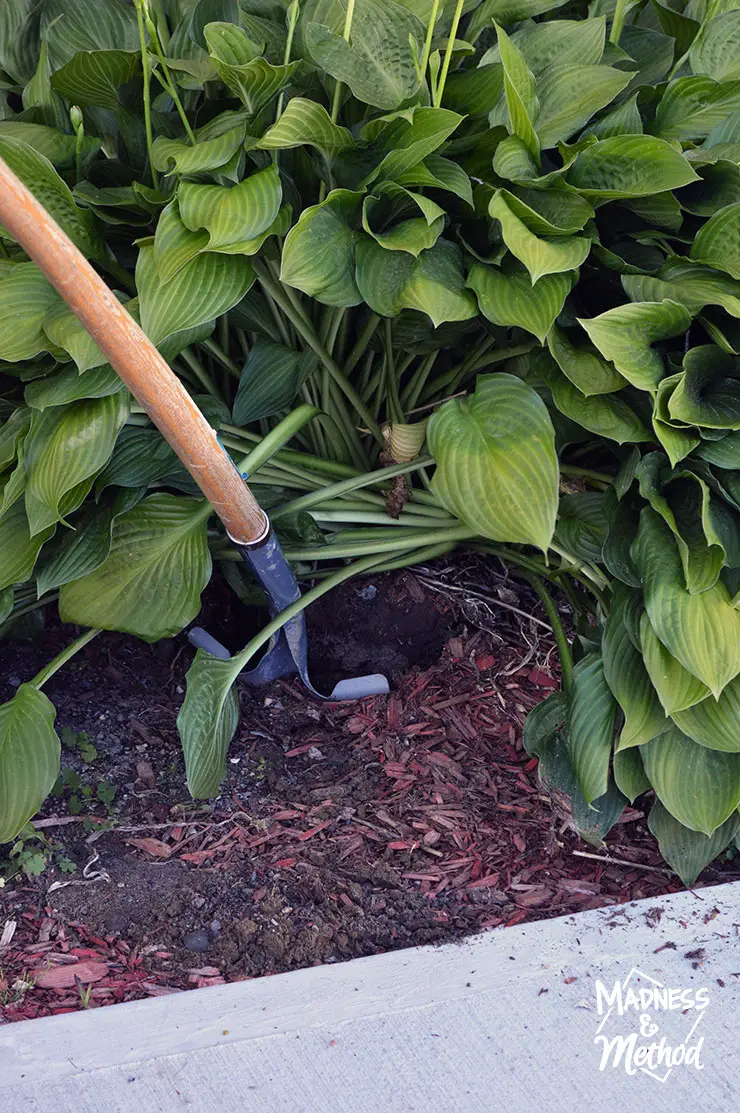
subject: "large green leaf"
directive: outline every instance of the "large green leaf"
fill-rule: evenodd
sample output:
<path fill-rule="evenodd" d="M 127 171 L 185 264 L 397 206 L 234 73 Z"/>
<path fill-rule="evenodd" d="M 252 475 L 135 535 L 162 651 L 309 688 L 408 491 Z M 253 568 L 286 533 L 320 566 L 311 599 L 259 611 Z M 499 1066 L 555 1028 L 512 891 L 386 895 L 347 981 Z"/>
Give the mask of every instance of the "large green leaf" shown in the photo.
<path fill-rule="evenodd" d="M 339 81 L 347 85 L 359 100 L 375 107 L 387 110 L 395 109 L 415 93 L 419 85 L 414 56 L 421 57 L 424 29 L 420 20 L 394 0 L 363 0 L 354 10 L 350 42 L 321 22 L 309 22 L 304 30 L 305 41 L 312 60 Z"/>
<path fill-rule="evenodd" d="M 152 158 L 154 168 L 167 174 L 195 175 L 214 170 L 223 171 L 244 144 L 246 130 L 246 118 L 242 112 L 224 112 L 196 131 L 195 136 L 197 141 L 194 146 L 188 140 L 168 138 L 164 135 L 158 136 L 153 143 Z"/>
<path fill-rule="evenodd" d="M 119 88 L 128 82 L 141 71 L 140 53 L 121 50 L 94 50 L 77 52 L 68 63 L 53 74 L 51 78 L 52 87 L 74 104 L 81 106 L 99 106 L 116 112 L 120 107 Z"/>
<path fill-rule="evenodd" d="M 740 283 L 718 271 L 680 258 L 674 258 L 667 261 L 656 275 L 622 275 L 622 286 L 632 302 L 648 302 L 668 299 L 684 305 L 690 313 L 696 315 L 706 305 L 719 305 L 733 316 L 740 317 Z"/>
<path fill-rule="evenodd" d="M 300 63 L 296 62 L 275 66 L 262 57 L 260 49 L 244 29 L 234 24 L 214 21 L 205 25 L 203 34 L 219 77 L 233 94 L 241 99 L 250 114 L 257 114 L 287 84 Z"/>
<path fill-rule="evenodd" d="M 675 819 L 692 830 L 710 835 L 730 817 L 740 804 L 740 754 L 720 752 L 698 745 L 674 726 L 640 749 L 646 773 L 659 800 Z"/>
<path fill-rule="evenodd" d="M 206 523 L 210 508 L 201 501 L 164 494 L 153 494 L 115 520 L 110 552 L 106 560 L 90 574 L 62 586 L 58 603 L 62 621 L 131 633 L 148 641 L 174 636 L 195 617 L 200 607 L 200 594 L 210 578 L 211 564 L 206 535 Z"/>
<path fill-rule="evenodd" d="M 724 352 L 716 345 L 701 345 L 689 350 L 684 357 L 684 372 L 668 402 L 668 411 L 672 419 L 676 422 L 701 426 L 707 429 L 721 429 L 740 430 L 740 357 Z"/>
<path fill-rule="evenodd" d="M 108 486 L 135 488 L 144 488 L 176 472 L 181 466 L 173 450 L 156 429 L 126 425 L 119 436 L 110 460 L 96 480 L 95 489 L 97 497 Z"/>
<path fill-rule="evenodd" d="M 367 176 L 363 184 L 388 180 L 396 181 L 418 164 L 435 153 L 462 122 L 463 116 L 448 109 L 421 106 L 414 109 L 412 119 L 407 119 L 405 113 L 392 115 L 376 136 L 376 130 L 383 121 L 374 121 L 363 130 L 363 136 L 372 137 L 383 152 L 383 157 Z"/>
<path fill-rule="evenodd" d="M 709 696 L 687 708 L 673 712 L 673 718 L 682 731 L 699 744 L 711 749 L 736 753 L 740 752 L 740 680 L 736 678 L 725 687 L 717 700 Z"/>
<path fill-rule="evenodd" d="M 316 147 L 330 161 L 340 152 L 353 146 L 352 136 L 349 131 L 333 122 L 324 106 L 314 101 L 299 97 L 295 97 L 289 101 L 277 122 L 266 131 L 259 143 L 259 147 L 270 150 L 278 150 L 306 146 Z"/>
<path fill-rule="evenodd" d="M 18 689 L 13 699 L 0 707 L 0 843 L 10 842 L 38 810 L 59 776 L 60 753 L 60 741 L 54 729 L 55 709 L 48 697 L 30 684 L 23 684 Z"/>
<path fill-rule="evenodd" d="M 0 155 L 7 163 L 12 171 L 19 177 L 75 244 L 86 256 L 98 259 L 105 256 L 96 221 L 91 212 L 77 205 L 69 188 L 48 159 L 26 143 L 0 134 Z"/>
<path fill-rule="evenodd" d="M 234 422 L 243 427 L 254 421 L 272 416 L 289 407 L 304 381 L 310 376 L 317 366 L 317 358 L 313 352 L 300 352 L 258 337 L 250 352 L 243 370 L 233 407 Z"/>
<path fill-rule="evenodd" d="M 57 298 L 51 304 L 42 321 L 43 331 L 55 347 L 67 352 L 75 362 L 80 373 L 102 365 L 107 361 L 77 316 L 61 299 Z"/>
<path fill-rule="evenodd" d="M 355 278 L 360 295 L 375 312 L 384 316 L 395 316 L 403 309 L 414 309 L 427 314 L 437 328 L 443 322 L 466 320 L 475 316 L 477 308 L 475 298 L 466 287 L 462 266 L 462 254 L 457 245 L 441 239 L 431 248 L 424 250 L 416 257 L 405 251 L 388 250 L 369 237 L 365 237 L 357 244 Z"/>
<path fill-rule="evenodd" d="M 664 374 L 663 358 L 652 346 L 655 342 L 676 336 L 688 330 L 692 320 L 689 312 L 678 303 L 667 300 L 659 302 L 631 303 L 607 311 L 594 318 L 579 318 L 579 322 L 599 350 L 632 385 L 644 390 L 655 390 Z"/>
<path fill-rule="evenodd" d="M 24 394 L 26 403 L 34 409 L 44 410 L 50 407 L 60 407 L 68 403 L 83 399 L 102 398 L 115 394 L 124 389 L 122 381 L 110 365 L 106 364 L 91 371 L 83 376 L 78 373 L 77 369 L 68 365 L 61 371 L 48 377 L 31 382 L 26 388 Z"/>
<path fill-rule="evenodd" d="M 349 307 L 359 304 L 362 298 L 355 281 L 355 251 L 362 234 L 358 230 L 363 194 L 339 189 L 331 192 L 325 201 L 304 210 L 297 223 L 289 232 L 282 248 L 281 281 L 300 290 L 327 305 Z"/>
<path fill-rule="evenodd" d="M 469 177 L 462 168 L 450 160 L 439 155 L 431 155 L 423 161 L 402 174 L 397 179 L 399 183 L 405 186 L 426 186 L 440 189 L 455 194 L 472 207 L 473 203 L 471 182 Z"/>
<path fill-rule="evenodd" d="M 442 232 L 445 224 L 445 211 L 428 197 L 410 191 L 391 181 L 377 183 L 373 193 L 368 195 L 363 202 L 362 219 L 363 228 L 382 247 L 388 250 L 405 251 L 415 256 L 434 245 Z"/>
<path fill-rule="evenodd" d="M 76 0 L 72 6 L 67 0 L 45 0 L 42 9 L 41 31 L 48 45 L 51 68 L 55 71 L 69 61 L 80 51 L 119 49 L 132 51 L 138 49 L 138 36 L 136 19 L 133 6 L 118 0 Z"/>
<path fill-rule="evenodd" d="M 657 800 L 651 809 L 648 819 L 648 827 L 658 842 L 661 855 L 688 888 L 692 887 L 703 869 L 729 846 L 737 831 L 740 819 L 737 814 L 733 814 L 710 835 L 693 830 L 681 823 Z"/>
<path fill-rule="evenodd" d="M 594 210 L 591 204 L 574 191 L 559 189 L 531 189 L 520 186 L 512 190 L 501 190 L 502 195 L 508 207 L 526 226 L 531 232 L 546 236 L 568 236 L 583 229 L 584 225 L 594 216 Z"/>
<path fill-rule="evenodd" d="M 0 590 L 29 579 L 42 546 L 54 532 L 54 525 L 32 537 L 30 533 L 25 507 L 23 501 L 15 501 L 0 519 L 0 550 L 3 559 L 0 568 Z"/>
<path fill-rule="evenodd" d="M 504 73 L 504 89 L 509 120 L 509 129 L 512 134 L 518 136 L 533 159 L 539 160 L 540 145 L 534 122 L 539 112 L 535 78 L 528 66 L 522 53 L 501 27 L 497 25 L 498 46 Z"/>
<path fill-rule="evenodd" d="M 546 274 L 532 287 L 531 278 L 525 270 L 507 273 L 499 269 L 475 262 L 469 272 L 467 284 L 476 294 L 481 313 L 494 324 L 521 327 L 533 334 L 543 343 L 563 307 L 566 298 L 573 284 L 574 275 L 570 273 Z"/>
<path fill-rule="evenodd" d="M 685 587 L 681 560 L 671 529 L 650 506 L 641 512 L 638 534 L 632 549 L 633 556 L 643 581 L 645 606 L 652 628 L 665 647 L 685 668 L 705 684 L 716 697 L 740 669 L 740 614 L 732 608 L 728 591 L 721 581 L 700 594 L 690 594 Z"/>
<path fill-rule="evenodd" d="M 535 235 L 515 213 L 507 202 L 504 191 L 496 191 L 489 205 L 489 214 L 500 222 L 503 240 L 511 253 L 524 264 L 530 274 L 533 286 L 544 275 L 576 270 L 589 254 L 591 243 L 589 238 L 574 236 L 545 237 Z"/>
<path fill-rule="evenodd" d="M 708 77 L 683 77 L 668 86 L 660 101 L 652 130 L 661 138 L 682 140 L 703 138 L 732 111 L 740 108 L 740 82 L 736 81 L 728 84 L 719 84 Z"/>
<path fill-rule="evenodd" d="M 736 202 L 721 209 L 700 228 L 693 242 L 690 254 L 692 259 L 706 264 L 729 274 L 736 279 L 740 279 L 740 202 Z"/>
<path fill-rule="evenodd" d="M 702 701 L 710 694 L 708 687 L 680 664 L 661 643 L 651 625 L 647 615 L 643 613 L 640 619 L 640 640 L 644 663 L 665 713 L 671 716 Z"/>
<path fill-rule="evenodd" d="M 14 118 L 0 121 L 0 136 L 16 139 L 25 143 L 47 158 L 56 167 L 65 169 L 75 164 L 76 137 L 57 130 L 53 127 Z M 100 141 L 90 137 L 84 137 L 81 153 L 84 165 L 91 154 L 95 153 L 100 145 Z"/>
<path fill-rule="evenodd" d="M 38 534 L 63 517 L 62 503 L 63 497 L 85 480 L 93 476 L 104 466 L 111 454 L 118 434 L 128 415 L 130 402 L 126 392 L 119 391 L 106 397 L 84 400 L 44 410 L 36 415 L 25 443 L 24 462 L 26 476 L 25 503 L 32 535 Z"/>
<path fill-rule="evenodd" d="M 584 491 L 582 492 L 563 495 L 560 499 L 555 537 L 558 543 L 572 555 L 585 562 L 600 562 L 607 529 L 607 521 L 604 510 L 604 496 L 600 492 Z"/>
<path fill-rule="evenodd" d="M 105 561 L 110 551 L 113 524 L 116 518 L 129 509 L 139 500 L 140 492 L 133 489 L 119 491 L 113 498 L 99 504 L 86 502 L 70 522 L 72 528 L 65 530 L 46 545 L 34 570 L 37 590 L 39 597 L 71 581 L 79 579 L 93 571 Z"/>
<path fill-rule="evenodd" d="M 210 233 L 204 229 L 197 231 L 192 231 L 183 223 L 177 202 L 173 200 L 163 210 L 157 223 L 153 246 L 153 256 L 158 275 L 162 283 L 167 283 L 183 267 L 202 252 L 209 243 Z"/>
<path fill-rule="evenodd" d="M 180 269 L 166 284 L 162 283 L 157 270 L 153 246 L 141 246 L 136 271 L 136 281 L 139 297 L 141 327 L 157 347 L 170 337 L 213 320 L 225 313 L 240 301 L 254 282 L 254 274 L 247 260 L 242 257 L 209 252 L 197 256 Z"/>
<path fill-rule="evenodd" d="M 645 773 L 639 749 L 634 747 L 620 750 L 613 755 L 613 773 L 616 785 L 632 804 L 637 797 L 650 790 L 651 786 Z"/>
<path fill-rule="evenodd" d="M 494 540 L 532 544 L 546 551 L 553 534 L 558 503 L 558 470 L 552 425 L 544 404 L 534 390 L 519 379 L 505 373 L 479 377 L 474 395 L 464 400 L 454 399 L 444 404 L 431 418 L 427 432 L 429 448 L 437 464 L 432 486 L 444 505 L 481 534 Z"/>
<path fill-rule="evenodd" d="M 606 66 L 577 64 L 560 62 L 547 68 L 537 82 L 537 91 L 540 107 L 535 124 L 542 148 L 553 147 L 582 128 L 596 112 L 605 107 L 629 84 L 632 75 Z"/>
<path fill-rule="evenodd" d="M 43 351 L 49 351 L 50 341 L 42 327 L 47 313 L 51 307 L 60 303 L 58 296 L 35 263 L 19 263 L 0 273 L 0 359 L 14 362 L 31 358 Z"/>
<path fill-rule="evenodd" d="M 603 15 L 595 18 L 574 20 L 552 20 L 525 23 L 510 36 L 523 55 L 529 68 L 536 77 L 553 64 L 596 65 L 601 59 L 604 52 L 606 27 L 606 20 Z M 500 61 L 500 52 L 497 44 L 488 49 L 481 59 L 482 66 Z M 495 15 L 499 22 L 506 23 L 511 21 Z M 559 5 L 548 4 L 547 11 Z"/>
<path fill-rule="evenodd" d="M 207 799 L 217 796 L 226 771 L 226 754 L 239 721 L 239 699 L 234 683 L 239 671 L 233 660 L 220 660 L 199 649 L 186 677 L 186 694 L 177 722 L 185 759 L 188 789 L 195 799 Z"/>
<path fill-rule="evenodd" d="M 568 749 L 571 763 L 583 795 L 589 804 L 606 793 L 609 781 L 609 766 L 617 705 L 606 682 L 601 654 L 590 653 L 575 665 L 568 705 L 567 727 Z"/>
<path fill-rule="evenodd" d="M 562 371 L 579 391 L 586 396 L 609 394 L 619 390 L 626 385 L 626 381 L 622 375 L 592 347 L 573 344 L 567 332 L 553 325 L 547 334 L 547 343 L 551 354 Z"/>
<path fill-rule="evenodd" d="M 696 74 L 704 74 L 720 82 L 728 82 L 740 79 L 740 11 L 730 10 L 715 16 L 702 30 L 693 43 L 689 57 L 692 70 Z"/>
<path fill-rule="evenodd" d="M 618 443 L 644 442 L 652 440 L 652 435 L 641 419 L 624 398 L 616 394 L 585 396 L 553 363 L 546 373 L 546 380 L 552 394 L 557 409 L 567 417 L 592 432 Z"/>
<path fill-rule="evenodd" d="M 670 725 L 663 710 L 640 653 L 632 643 L 625 621 L 624 609 L 629 595 L 629 589 L 616 585 L 622 589 L 613 593 L 611 609 L 604 630 L 602 646 L 604 676 L 610 689 L 623 711 L 624 721 L 617 744 L 617 751 L 634 746 L 640 746 L 654 738 Z"/>
<path fill-rule="evenodd" d="M 277 166 L 272 164 L 267 168 L 252 175 L 233 187 L 203 185 L 187 182 L 181 183 L 178 193 L 179 214 L 185 226 L 192 232 L 207 231 L 210 237 L 204 250 L 224 252 L 228 254 L 253 254 L 254 248 L 250 242 L 267 231 L 277 218 L 282 199 L 282 192 Z"/>
<path fill-rule="evenodd" d="M 601 140 L 581 151 L 566 176 L 567 181 L 593 202 L 599 203 L 614 199 L 647 196 L 681 187 L 698 180 L 698 176 L 684 156 L 665 140 L 649 136 L 637 135 L 623 136 L 619 135 Z"/>

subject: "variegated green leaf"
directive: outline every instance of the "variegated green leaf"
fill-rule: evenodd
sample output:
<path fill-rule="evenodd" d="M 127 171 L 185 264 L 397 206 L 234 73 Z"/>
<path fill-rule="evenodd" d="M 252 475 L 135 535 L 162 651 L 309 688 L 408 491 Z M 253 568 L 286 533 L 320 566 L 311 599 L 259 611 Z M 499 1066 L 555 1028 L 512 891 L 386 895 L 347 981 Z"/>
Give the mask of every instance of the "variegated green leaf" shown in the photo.
<path fill-rule="evenodd" d="M 205 250 L 239 254 L 246 245 L 248 254 L 252 253 L 249 242 L 268 230 L 277 218 L 282 199 L 282 190 L 277 166 L 273 164 L 267 168 L 252 175 L 233 187 L 206 185 L 182 182 L 178 191 L 178 204 L 180 217 L 186 228 L 195 233 L 205 230 L 210 236 Z"/>
<path fill-rule="evenodd" d="M 681 304 L 667 300 L 659 302 L 632 303 L 609 310 L 593 318 L 579 318 L 579 322 L 599 350 L 632 385 L 644 390 L 655 390 L 664 374 L 662 355 L 651 346 L 657 341 L 676 336 L 686 331 L 691 323 L 691 316 Z"/>
<path fill-rule="evenodd" d="M 533 286 L 544 275 L 569 271 L 577 269 L 589 254 L 591 242 L 588 238 L 576 236 L 562 237 L 544 237 L 533 234 L 507 203 L 503 191 L 497 191 L 489 205 L 489 214 L 500 222 L 503 240 L 511 253 L 524 264 L 530 274 Z"/>
<path fill-rule="evenodd" d="M 573 769 L 584 797 L 589 804 L 606 793 L 609 782 L 609 766 L 617 705 L 606 682 L 601 654 L 590 653 L 575 665 L 568 703 L 567 729 L 568 751 Z"/>
<path fill-rule="evenodd" d="M 698 745 L 674 726 L 640 749 L 646 774 L 659 800 L 675 819 L 692 830 L 710 835 L 734 814 L 740 803 L 740 753 L 725 753 Z"/>
<path fill-rule="evenodd" d="M 688 888 L 692 887 L 702 871 L 709 864 L 731 844 L 740 823 L 740 817 L 735 813 L 709 835 L 691 829 L 678 821 L 660 802 L 656 800 L 648 818 L 648 827 L 658 842 L 661 855 Z"/>
<path fill-rule="evenodd" d="M 661 643 L 650 624 L 647 614 L 643 614 L 640 619 L 640 642 L 644 663 L 665 713 L 670 716 L 704 700 L 709 694 L 709 688 L 680 664 Z"/>
<path fill-rule="evenodd" d="M 12 700 L 0 707 L 0 844 L 9 842 L 22 830 L 30 818 L 38 811 L 59 775 L 60 743 L 53 726 L 56 713 L 53 705 L 46 695 L 29 684 L 21 684 Z"/>
<path fill-rule="evenodd" d="M 624 721 L 617 744 L 618 751 L 634 746 L 640 746 L 654 738 L 670 725 L 646 670 L 641 654 L 632 643 L 624 618 L 624 607 L 630 590 L 619 585 L 622 589 L 613 593 L 611 609 L 605 626 L 602 647 L 604 676 L 611 691 L 623 711 Z"/>
<path fill-rule="evenodd" d="M 569 272 L 545 275 L 532 287 L 531 278 L 525 270 L 506 273 L 499 269 L 475 262 L 469 272 L 467 284 L 476 294 L 480 310 L 487 319 L 498 325 L 520 327 L 535 335 L 542 344 L 561 310 L 574 281 L 574 275 Z"/>

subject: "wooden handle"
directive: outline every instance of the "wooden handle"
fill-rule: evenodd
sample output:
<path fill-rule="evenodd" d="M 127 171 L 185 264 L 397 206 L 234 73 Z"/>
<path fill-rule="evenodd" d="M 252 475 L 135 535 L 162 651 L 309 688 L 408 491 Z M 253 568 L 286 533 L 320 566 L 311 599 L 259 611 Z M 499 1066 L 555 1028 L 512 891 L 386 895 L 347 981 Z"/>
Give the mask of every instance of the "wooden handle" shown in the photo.
<path fill-rule="evenodd" d="M 211 504 L 234 541 L 246 545 L 258 543 L 268 535 L 269 521 L 220 443 L 215 432 L 162 356 L 94 269 L 34 196 L 0 157 L 0 223 L 35 262 L 82 323 L 116 372 L 153 421 Z"/>

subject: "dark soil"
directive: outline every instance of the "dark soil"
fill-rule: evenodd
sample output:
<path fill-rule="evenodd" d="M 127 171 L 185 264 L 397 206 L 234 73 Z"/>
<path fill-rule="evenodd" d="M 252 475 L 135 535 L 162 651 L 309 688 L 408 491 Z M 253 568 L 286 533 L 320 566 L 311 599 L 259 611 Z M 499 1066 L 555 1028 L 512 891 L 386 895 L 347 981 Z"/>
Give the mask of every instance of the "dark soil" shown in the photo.
<path fill-rule="evenodd" d="M 491 581 L 488 604 L 439 589 L 408 572 L 344 585 L 309 611 L 312 673 L 323 691 L 353 673 L 386 672 L 393 694 L 353 704 L 321 704 L 291 680 L 241 692 L 242 719 L 232 746 L 222 795 L 213 804 L 193 803 L 187 794 L 175 722 L 192 653 L 184 637 L 152 646 L 119 635 L 103 634 L 44 688 L 58 708 L 57 727 L 85 733 L 99 755 L 87 764 L 69 733 L 62 759 L 91 789 L 80 815 L 70 814 L 70 789 L 48 801 L 37 822 L 52 848 L 77 864 L 75 873 L 63 873 L 53 863 L 36 879 L 18 875 L 0 891 L 0 925 L 13 922 L 15 935 L 0 950 L 0 1002 L 9 1020 L 342 960 L 401 947 L 457 939 L 473 931 L 676 891 L 681 883 L 664 868 L 640 807 L 628 809 L 601 852 L 583 844 L 537 783 L 536 764 L 520 746 L 525 713 L 558 684 L 550 634 L 499 603 L 542 619 L 538 606 L 521 585 Z M 0 703 L 70 639 L 70 631 L 52 623 L 39 644 L 0 643 Z M 232 603 L 233 595 L 217 585 L 210 588 L 201 622 L 232 647 L 244 644 L 254 618 Z M 63 968 L 94 960 L 90 996 L 82 990 L 86 977 L 57 986 Z M 705 870 L 705 884 L 737 876 L 730 864 Z M 117 789 L 111 809 L 95 802 L 101 781 Z"/>

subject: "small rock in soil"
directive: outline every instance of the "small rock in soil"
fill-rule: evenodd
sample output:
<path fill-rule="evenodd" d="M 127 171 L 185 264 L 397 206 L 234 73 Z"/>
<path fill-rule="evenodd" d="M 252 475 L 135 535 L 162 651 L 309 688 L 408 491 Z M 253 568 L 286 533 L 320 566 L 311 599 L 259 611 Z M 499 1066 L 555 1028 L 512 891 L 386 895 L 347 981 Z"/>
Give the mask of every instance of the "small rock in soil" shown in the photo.
<path fill-rule="evenodd" d="M 211 945 L 211 938 L 206 930 L 197 930 L 188 933 L 183 938 L 183 944 L 187 950 L 197 953 L 204 953 L 210 949 Z"/>

